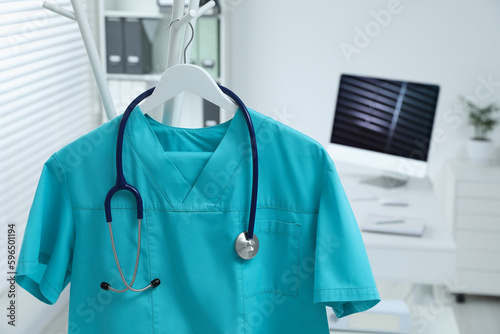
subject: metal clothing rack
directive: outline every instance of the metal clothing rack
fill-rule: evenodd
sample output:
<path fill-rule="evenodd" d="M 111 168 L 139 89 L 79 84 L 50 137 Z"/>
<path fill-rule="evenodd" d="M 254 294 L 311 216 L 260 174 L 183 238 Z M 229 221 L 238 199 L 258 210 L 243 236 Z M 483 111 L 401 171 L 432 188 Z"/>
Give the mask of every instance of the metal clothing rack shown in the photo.
<path fill-rule="evenodd" d="M 82 5 L 79 0 L 71 0 L 74 12 L 69 11 L 55 4 L 45 1 L 43 7 L 57 14 L 64 16 L 77 22 L 91 66 L 106 115 L 109 120 L 117 116 L 107 82 L 104 70 L 101 64 L 96 45 L 94 41 L 86 15 Z M 200 8 L 199 5 L 199 0 L 190 0 L 187 13 L 184 14 L 185 0 L 174 0 L 171 15 L 171 23 L 168 49 L 167 62 L 167 68 L 180 64 L 183 52 L 191 36 L 185 33 L 185 28 L 189 21 L 195 28 L 196 19 L 215 6 L 215 1 L 210 1 Z M 180 122 L 180 117 L 183 101 L 183 94 L 180 94 L 165 104 L 162 122 L 171 125 L 178 126 Z M 189 59 L 191 47 L 189 46 L 186 51 L 186 58 Z"/>

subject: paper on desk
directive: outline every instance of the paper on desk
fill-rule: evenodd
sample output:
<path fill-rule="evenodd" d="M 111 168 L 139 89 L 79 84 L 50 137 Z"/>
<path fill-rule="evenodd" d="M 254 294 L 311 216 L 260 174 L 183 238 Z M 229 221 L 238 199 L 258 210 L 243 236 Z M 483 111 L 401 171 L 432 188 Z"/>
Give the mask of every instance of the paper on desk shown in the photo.
<path fill-rule="evenodd" d="M 350 180 L 341 182 L 345 191 L 349 201 L 374 200 L 378 199 L 374 194 L 358 181 Z"/>
<path fill-rule="evenodd" d="M 426 225 L 422 219 L 410 217 L 393 216 L 381 215 L 368 215 L 363 224 L 361 224 L 361 231 L 401 235 L 415 236 L 419 237 L 423 235 L 425 230 Z M 383 221 L 395 220 L 397 219 L 401 219 L 404 221 L 400 223 L 377 223 Z"/>

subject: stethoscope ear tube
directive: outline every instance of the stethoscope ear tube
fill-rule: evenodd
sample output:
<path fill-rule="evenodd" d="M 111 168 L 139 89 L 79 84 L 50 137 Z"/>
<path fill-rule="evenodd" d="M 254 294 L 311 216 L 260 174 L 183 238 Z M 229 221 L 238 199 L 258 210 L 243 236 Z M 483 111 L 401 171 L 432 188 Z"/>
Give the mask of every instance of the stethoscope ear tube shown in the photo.
<path fill-rule="evenodd" d="M 130 290 L 138 292 L 159 286 L 161 282 L 157 277 L 147 286 L 141 289 L 136 289 L 132 288 L 136 277 L 140 255 L 141 237 L 141 221 L 143 218 L 143 203 L 142 198 L 138 190 L 133 186 L 127 183 L 123 171 L 123 167 L 122 163 L 123 159 L 123 148 L 124 132 L 127 121 L 131 113 L 140 101 L 151 94 L 155 90 L 152 88 L 141 94 L 131 102 L 124 113 L 120 122 L 117 139 L 116 156 L 116 172 L 117 176 L 115 185 L 108 192 L 104 202 L 106 219 L 109 229 L 112 247 L 116 264 L 123 282 L 126 287 L 120 290 L 112 288 L 110 284 L 106 282 L 102 282 L 99 286 L 103 289 L 121 293 Z M 121 190 L 125 190 L 131 192 L 134 196 L 136 200 L 138 224 L 138 244 L 133 277 L 130 284 L 127 283 L 123 274 L 117 254 L 113 236 L 112 225 L 111 200 L 114 194 Z"/>
<path fill-rule="evenodd" d="M 129 285 L 125 279 L 125 278 L 119 262 L 114 240 L 112 228 L 112 223 L 108 222 L 109 229 L 112 247 L 115 260 L 118 269 L 123 282 L 126 288 L 120 290 L 112 288 L 110 284 L 106 282 L 102 282 L 100 285 L 101 288 L 105 290 L 109 290 L 120 293 L 129 290 L 136 292 L 140 292 L 148 289 L 152 287 L 157 287 L 162 282 L 157 278 L 151 281 L 149 285 L 141 289 L 136 289 L 132 288 L 135 281 L 137 272 L 140 255 L 141 235 L 141 219 L 138 219 L 138 243 L 137 250 L 136 259 L 132 281 Z"/>
<path fill-rule="evenodd" d="M 123 181 L 118 181 L 117 179 L 117 184 L 111 188 L 107 195 L 105 199 L 105 203 L 106 221 L 108 222 L 112 222 L 111 209 L 110 205 L 112 196 L 117 192 L 121 190 L 126 190 L 132 193 L 136 199 L 137 205 L 137 219 L 143 219 L 143 203 L 142 198 L 140 194 L 137 189 L 129 184 L 123 179 Z"/>
<path fill-rule="evenodd" d="M 123 158 L 122 156 L 123 152 L 123 146 L 125 126 L 131 113 L 134 109 L 143 99 L 152 94 L 154 87 L 142 93 L 131 102 L 125 111 L 120 122 L 117 139 L 116 156 L 116 183 L 110 190 L 107 195 L 104 202 L 105 208 L 106 222 L 112 222 L 111 205 L 111 197 L 117 192 L 121 190 L 127 190 L 133 194 L 137 203 L 137 219 L 143 219 L 143 203 L 142 198 L 138 190 L 133 186 L 127 183 L 123 171 L 123 164 L 122 166 Z"/>

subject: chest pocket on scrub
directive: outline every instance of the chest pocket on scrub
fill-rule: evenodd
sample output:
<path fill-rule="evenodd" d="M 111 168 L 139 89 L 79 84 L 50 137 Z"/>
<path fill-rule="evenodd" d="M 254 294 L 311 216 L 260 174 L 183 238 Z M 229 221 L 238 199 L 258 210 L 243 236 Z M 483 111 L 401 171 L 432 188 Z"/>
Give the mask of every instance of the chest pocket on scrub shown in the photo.
<path fill-rule="evenodd" d="M 242 260 L 242 270 L 243 290 L 244 298 L 249 298 L 262 293 L 273 293 L 291 296 L 297 296 L 299 287 L 299 247 L 300 225 L 296 223 L 272 220 L 257 220 L 255 226 L 255 233 L 259 240 L 259 250 L 256 256 L 249 260 Z"/>

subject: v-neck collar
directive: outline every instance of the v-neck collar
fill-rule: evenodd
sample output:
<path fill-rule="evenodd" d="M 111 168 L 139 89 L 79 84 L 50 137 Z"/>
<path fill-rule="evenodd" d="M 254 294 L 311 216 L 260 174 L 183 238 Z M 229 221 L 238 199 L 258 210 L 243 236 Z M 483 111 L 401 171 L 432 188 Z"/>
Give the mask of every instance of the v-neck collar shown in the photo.
<path fill-rule="evenodd" d="M 209 128 L 189 129 L 182 129 L 173 127 L 157 122 L 149 116 L 144 115 L 139 106 L 136 106 L 129 119 L 125 130 L 126 136 L 131 142 L 134 148 L 157 185 L 173 210 L 181 210 L 192 208 L 211 210 L 218 202 L 231 179 L 243 156 L 250 148 L 250 140 L 245 120 L 240 109 L 236 111 L 235 116 L 229 121 Z M 212 128 L 226 126 L 227 130 L 221 140 L 192 186 L 186 181 L 173 162 L 169 159 L 151 125 L 150 121 L 155 122 L 167 132 L 183 130 L 190 131 L 208 131 Z M 221 171 L 224 172 L 225 178 L 218 177 Z M 251 117 L 255 125 L 255 117 Z"/>

